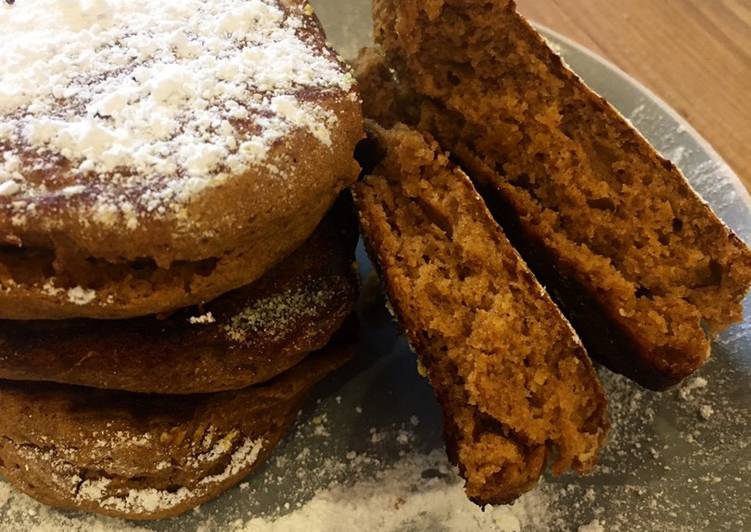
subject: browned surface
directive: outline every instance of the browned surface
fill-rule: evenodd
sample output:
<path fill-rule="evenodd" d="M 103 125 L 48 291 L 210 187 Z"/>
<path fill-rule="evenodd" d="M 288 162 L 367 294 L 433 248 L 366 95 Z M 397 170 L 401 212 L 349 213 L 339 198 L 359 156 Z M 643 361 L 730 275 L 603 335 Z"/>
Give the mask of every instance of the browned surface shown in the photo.
<path fill-rule="evenodd" d="M 350 97 L 355 91 L 329 87 L 316 91 L 301 84 L 295 96 L 335 115 L 337 126 L 331 130 L 331 147 L 317 141 L 309 132 L 298 128 L 273 143 L 263 165 L 255 165 L 222 181 L 181 203 L 171 200 L 155 209 L 150 200 L 173 188 L 179 193 L 190 189 L 184 175 L 168 175 L 150 179 L 127 168 L 121 171 L 130 178 L 124 182 L 106 173 L 80 173 L 59 153 L 31 149 L 22 141 L 0 141 L 0 160 L 13 153 L 22 158 L 21 173 L 36 186 L 35 192 L 24 195 L 24 223 L 16 222 L 18 197 L 0 196 L 0 318 L 21 320 L 85 318 L 118 319 L 161 313 L 210 300 L 255 281 L 308 239 L 341 190 L 354 182 L 360 170 L 351 156 L 362 135 L 360 104 Z M 325 45 L 325 36 L 314 16 L 299 33 L 306 45 L 331 61 L 339 61 Z M 249 119 L 236 124 L 234 133 L 239 143 L 263 130 L 263 116 L 251 113 Z M 61 115 L 73 120 L 87 109 L 74 99 L 60 101 Z M 104 196 L 106 207 L 114 209 L 116 223 L 93 216 Z M 127 200 L 139 222 L 130 228 L 120 213 Z M 70 185 L 83 185 L 85 191 L 71 197 L 54 192 Z M 77 302 L 67 291 L 79 287 L 94 294 Z M 302 9 L 302 0 L 276 2 L 293 10 Z"/>
<path fill-rule="evenodd" d="M 296 367 L 267 383 L 237 391 L 203 395 L 179 396 L 144 395 L 44 383 L 14 383 L 0 380 L 0 403 L 4 406 L 0 420 L 0 474 L 22 491 L 44 503 L 55 507 L 141 520 L 160 519 L 178 515 L 217 496 L 240 481 L 269 455 L 294 420 L 303 398 L 313 385 L 347 361 L 351 354 L 351 322 L 331 345 L 312 355 Z M 244 460 L 234 463 L 233 458 L 246 442 L 265 442 L 256 460 Z M 164 504 L 138 504 L 139 499 L 153 500 L 158 494 Z M 84 481 L 103 484 L 100 489 L 89 489 Z M 141 499 L 133 493 L 151 493 Z M 170 501 L 171 494 L 181 494 Z"/>
<path fill-rule="evenodd" d="M 351 311 L 357 292 L 358 278 L 352 266 L 357 235 L 348 200 L 333 209 L 311 239 L 286 260 L 253 284 L 224 295 L 201 308 L 184 309 L 164 319 L 151 316 L 135 319 L 99 322 L 94 320 L 20 321 L 0 320 L 0 378 L 12 380 L 48 381 L 132 392 L 179 394 L 213 392 L 241 388 L 268 380 L 296 364 L 307 354 L 323 346 Z M 215 322 L 192 325 L 189 320 L 210 312 Z"/>
<path fill-rule="evenodd" d="M 611 61 L 656 92 L 692 124 L 718 151 L 740 176 L 747 188 L 751 188 L 751 113 L 748 97 L 751 80 L 751 3 L 745 0 L 517 0 L 521 13 L 581 43 Z"/>
<path fill-rule="evenodd" d="M 360 139 L 362 126 L 358 107 L 357 113 L 344 128 L 348 141 L 333 139 L 340 152 L 336 162 L 324 146 L 314 155 L 314 146 L 300 138 L 290 137 L 278 144 L 279 152 L 302 154 L 312 159 L 301 163 L 296 181 L 283 181 L 288 194 L 265 187 L 259 176 L 248 175 L 242 183 L 250 189 L 227 191 L 227 196 L 208 200 L 204 206 L 208 213 L 227 212 L 228 202 L 249 204 L 250 208 L 264 211 L 264 217 L 249 216 L 254 226 L 217 227 L 217 234 L 230 240 L 242 235 L 224 253 L 198 261 L 177 261 L 164 268 L 147 255 L 141 260 L 109 261 L 92 250 L 70 249 L 65 251 L 65 260 L 61 261 L 61 249 L 52 244 L 26 247 L 0 245 L 0 318 L 17 320 L 86 318 L 107 319 L 122 319 L 166 312 L 212 300 L 222 294 L 253 282 L 292 252 L 308 238 L 335 200 L 341 189 L 355 180 L 359 168 L 351 157 L 355 144 Z M 74 287 L 93 290 L 96 296 L 82 304 L 71 301 L 67 290 Z M 264 218 L 273 204 L 275 210 L 286 211 L 271 219 Z M 52 282 L 58 290 L 50 291 L 43 286 Z M 0 212 L 0 241 L 3 235 L 2 216 Z M 290 193 L 298 202 L 294 205 L 288 201 Z M 137 238 L 128 245 L 138 246 Z M 353 135 L 349 127 L 354 127 L 358 132 Z M 150 238 L 146 230 L 143 243 Z"/>

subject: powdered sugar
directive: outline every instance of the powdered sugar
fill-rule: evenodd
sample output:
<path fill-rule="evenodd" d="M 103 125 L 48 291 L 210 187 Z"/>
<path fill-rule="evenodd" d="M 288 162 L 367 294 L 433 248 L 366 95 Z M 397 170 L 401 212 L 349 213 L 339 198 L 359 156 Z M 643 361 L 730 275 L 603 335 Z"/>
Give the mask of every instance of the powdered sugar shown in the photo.
<path fill-rule="evenodd" d="M 196 456 L 189 460 L 185 467 L 201 469 L 229 458 L 227 465 L 219 472 L 202 478 L 192 487 L 182 486 L 176 489 L 162 490 L 151 488 L 133 488 L 122 491 L 124 478 L 113 479 L 106 476 L 90 479 L 81 478 L 75 464 L 78 450 L 65 448 L 43 449 L 29 445 L 17 446 L 17 452 L 33 463 L 45 463 L 51 471 L 51 481 L 56 485 L 56 489 L 70 491 L 71 497 L 79 503 L 93 503 L 102 508 L 121 512 L 140 513 L 151 513 L 168 510 L 188 501 L 202 497 L 216 486 L 250 468 L 256 461 L 265 444 L 262 439 L 240 438 L 238 432 L 232 432 L 214 443 L 209 451 Z M 117 441 L 116 445 L 141 445 L 140 436 L 130 436 L 123 433 L 107 434 L 103 444 L 112 445 Z M 10 490 L 8 484 L 0 483 L 0 509 L 9 498 Z"/>
<path fill-rule="evenodd" d="M 11 488 L 9 484 L 2 482 L 0 485 L 0 509 L 2 509 L 8 502 L 11 496 Z"/>
<path fill-rule="evenodd" d="M 329 488 L 319 491 L 310 501 L 285 515 L 274 518 L 252 517 L 235 519 L 219 526 L 213 518 L 199 518 L 199 523 L 189 528 L 205 532 L 219 529 L 237 532 L 313 531 L 342 532 L 354 530 L 446 530 L 512 532 L 531 529 L 542 530 L 550 524 L 552 496 L 543 488 L 522 497 L 512 506 L 489 507 L 484 511 L 466 500 L 459 480 L 454 470 L 448 466 L 442 452 L 437 451 L 426 455 L 408 455 L 376 477 L 353 482 L 333 483 Z M 67 515 L 45 508 L 19 493 L 12 493 L 14 510 L 12 519 L 20 528 L 36 523 L 44 530 L 83 531 L 95 524 L 95 530 L 135 530 L 121 521 L 83 516 L 79 514 Z M 165 503 L 164 494 L 139 489 L 127 498 L 130 503 L 156 512 Z M 357 455 L 348 460 L 346 468 L 356 475 L 370 462 L 366 456 Z M 251 484 L 243 484 L 240 491 L 250 498 L 256 493 Z M 100 496 L 102 490 L 95 487 L 86 490 L 94 498 Z M 282 509 L 292 510 L 291 505 L 285 504 Z M 317 473 L 312 469 L 309 474 L 312 478 Z M 177 500 L 181 496 L 178 492 L 172 496 Z M 0 490 L 8 485 L 0 483 Z"/>
<path fill-rule="evenodd" d="M 284 442 L 267 468 L 247 480 L 243 487 L 177 521 L 153 526 L 160 530 L 286 530 L 296 524 L 307 532 L 327 529 L 340 514 L 345 519 L 360 516 L 354 530 L 367 530 L 372 523 L 380 531 L 432 529 L 439 530 L 446 525 L 431 518 L 436 514 L 460 530 L 469 530 L 480 510 L 464 513 L 466 500 L 441 450 L 425 452 L 425 443 L 441 442 L 438 434 L 418 436 L 408 450 L 398 444 L 399 430 L 441 428 L 429 388 L 419 379 L 414 378 L 414 360 L 381 318 L 365 308 L 366 326 L 356 374 L 334 388 L 344 398 L 341 404 L 330 399 L 312 408 L 302 420 L 317 418 L 319 423 L 303 422 L 295 436 Z M 708 366 L 678 389 L 662 394 L 647 392 L 623 378 L 602 371 L 610 399 L 614 430 L 594 477 L 567 476 L 544 485 L 523 499 L 527 514 L 504 515 L 505 507 L 498 508 L 497 519 L 517 519 L 523 530 L 565 530 L 652 531 L 743 530 L 748 528 L 747 498 L 749 469 L 748 350 L 751 329 L 748 321 L 723 337 Z M 135 530 L 134 525 L 110 519 L 53 511 L 14 490 L 0 521 L 11 530 L 54 530 L 86 532 L 93 530 Z M 352 9 L 356 3 L 330 2 L 329 11 Z M 710 405 L 715 412 L 707 421 L 701 418 L 701 405 Z M 370 443 L 371 426 L 382 436 L 376 444 Z M 714 175 L 713 184 L 728 183 L 724 173 Z M 401 417 L 404 425 L 389 427 L 389 420 Z M 420 412 L 419 424 L 410 423 L 411 412 Z M 331 437 L 314 437 L 315 430 L 331 433 Z M 415 487 L 405 497 L 399 486 Z M 391 498 L 392 506 L 380 503 L 392 494 L 400 496 Z M 403 452 L 402 458 L 392 463 L 388 457 Z M 337 422 L 336 418 L 348 411 L 351 416 Z M 4 485 L 0 482 L 0 511 Z M 324 411 L 329 413 L 327 421 L 319 418 Z M 421 509 L 415 515 L 404 507 Z M 459 518 L 449 520 L 455 508 Z"/>
<path fill-rule="evenodd" d="M 701 406 L 700 405 L 699 412 L 702 418 L 706 421 L 707 421 L 711 418 L 714 413 L 714 408 L 710 405 L 706 404 Z"/>
<path fill-rule="evenodd" d="M 288 289 L 272 295 L 254 300 L 249 306 L 231 318 L 230 323 L 225 326 L 225 335 L 233 341 L 241 343 L 263 330 L 265 336 L 272 339 L 281 338 L 289 329 L 291 323 L 300 323 L 301 318 L 314 318 L 321 315 L 322 310 L 330 300 L 333 293 L 324 286 L 317 289 L 310 287 Z"/>
<path fill-rule="evenodd" d="M 260 440 L 253 440 L 246 438 L 231 455 L 230 462 L 222 472 L 201 479 L 194 488 L 181 487 L 175 490 L 158 490 L 153 488 L 129 489 L 124 496 L 112 496 L 107 493 L 113 481 L 106 478 L 94 480 L 84 480 L 79 486 L 76 498 L 79 502 L 86 501 L 94 502 L 103 508 L 124 512 L 149 513 L 168 510 L 183 503 L 200 497 L 214 486 L 236 475 L 252 466 L 263 448 L 264 442 Z M 216 449 L 203 458 L 202 461 L 214 461 L 230 452 L 232 448 L 232 442 L 226 438 L 218 443 Z"/>
<path fill-rule="evenodd" d="M 216 322 L 216 320 L 211 312 L 206 312 L 208 313 L 198 316 L 191 316 L 188 320 L 190 324 L 197 324 L 204 325 L 214 323 Z"/>
<path fill-rule="evenodd" d="M 672 391 L 660 393 L 646 391 L 624 378 L 602 370 L 601 375 L 608 396 L 613 428 L 608 444 L 603 451 L 598 468 L 590 479 L 579 479 L 569 476 L 554 483 L 560 487 L 560 504 L 564 505 L 567 524 L 590 522 L 581 530 L 650 531 L 716 530 L 721 522 L 731 529 L 742 529 L 746 511 L 737 505 L 743 498 L 744 489 L 741 479 L 749 472 L 742 450 L 733 445 L 744 432 L 748 422 L 748 413 L 736 391 L 742 377 L 728 363 L 722 352 L 717 352 L 699 376 L 693 377 Z"/>
<path fill-rule="evenodd" d="M 86 289 L 80 286 L 76 286 L 67 290 L 67 299 L 72 303 L 79 305 L 86 305 L 93 301 L 96 297 L 96 291 L 91 289 Z"/>
<path fill-rule="evenodd" d="M 382 407 L 375 408 L 370 395 L 362 405 L 351 401 L 364 391 L 360 381 L 348 381 L 341 404 L 334 395 L 315 402 L 263 471 L 217 502 L 206 506 L 175 523 L 174 529 L 207 531 L 226 530 L 239 532 L 380 530 L 387 532 L 408 530 L 517 531 L 578 530 L 582 532 L 600 531 L 711 530 L 709 518 L 742 529 L 743 508 L 730 506 L 750 471 L 727 467 L 727 445 L 740 445 L 732 436 L 748 414 L 729 405 L 721 394 L 730 387 L 733 379 L 712 360 L 708 372 L 665 394 L 646 392 L 624 378 L 601 371 L 610 398 L 613 432 L 601 458 L 601 465 L 591 477 L 567 476 L 546 481 L 512 505 L 481 509 L 466 500 L 460 479 L 441 448 L 425 451 L 426 439 L 435 425 L 435 416 L 426 411 L 427 419 L 419 419 L 406 408 L 395 414 L 404 421 L 391 424 L 370 424 Z M 122 530 L 126 523 L 76 514 L 67 516 L 47 509 L 14 491 L 10 496 L 12 513 L 0 512 L 0 516 L 11 516 L 20 531 L 43 519 L 44 526 L 76 532 L 95 522 L 103 530 Z M 166 494 L 137 489 L 126 501 L 144 508 L 159 508 L 188 494 Z M 407 370 L 414 377 L 414 362 L 402 343 L 397 357 L 389 356 L 385 362 L 401 380 Z M 253 456 L 253 445 L 239 445 L 223 475 L 237 471 L 243 456 Z M 705 423 L 696 418 L 697 404 L 709 404 L 724 411 Z M 697 498 L 710 498 L 716 510 L 698 513 L 686 503 Z M 411 381 L 410 390 L 425 388 L 425 399 L 413 396 L 409 406 L 417 406 L 431 394 L 422 379 Z M 218 439 L 204 456 L 213 460 L 228 449 Z M 386 404 L 392 396 L 388 380 L 373 391 Z M 95 484 L 85 494 L 94 498 L 106 492 Z M 719 449 L 708 444 L 710 437 L 722 442 Z M 676 426 L 669 434 L 662 434 L 666 423 Z M 347 422 L 335 418 L 348 410 Z M 383 345 L 394 341 L 390 333 Z M 723 493 L 727 500 L 717 499 L 717 493 Z M 368 437 L 377 432 L 376 442 Z"/>
<path fill-rule="evenodd" d="M 694 391 L 699 390 L 706 388 L 708 383 L 706 379 L 702 377 L 694 377 L 682 384 L 680 388 L 679 393 L 681 399 L 686 400 L 690 399 Z"/>
<path fill-rule="evenodd" d="M 264 445 L 262 440 L 257 440 L 245 439 L 244 441 L 232 455 L 229 465 L 221 472 L 215 475 L 201 479 L 199 486 L 209 486 L 226 480 L 238 474 L 242 471 L 247 469 L 254 464 Z"/>
<path fill-rule="evenodd" d="M 605 532 L 605 528 L 602 525 L 599 520 L 595 519 L 590 523 L 579 527 L 578 532 Z"/>
<path fill-rule="evenodd" d="M 518 532 L 524 527 L 541 527 L 547 523 L 549 498 L 543 490 L 538 490 L 522 497 L 511 506 L 488 507 L 485 512 L 467 500 L 458 476 L 447 464 L 442 450 L 425 455 L 408 455 L 374 479 L 364 480 L 351 484 L 335 485 L 319 492 L 299 509 L 275 520 L 256 518 L 235 522 L 229 530 L 253 532 L 306 532 L 312 530 L 325 530 L 331 532 L 349 532 L 355 530 L 445 530 Z"/>
<path fill-rule="evenodd" d="M 8 180 L 0 183 L 0 196 L 11 196 L 19 192 L 21 189 L 20 185 L 14 180 Z"/>
<path fill-rule="evenodd" d="M 267 155 L 274 143 L 293 130 L 306 130 L 323 145 L 331 145 L 329 130 L 337 125 L 334 113 L 310 101 L 303 93 L 332 91 L 344 95 L 354 82 L 332 54 L 322 50 L 305 36 L 311 22 L 302 9 L 285 12 L 274 0 L 165 0 L 158 2 L 143 0 L 39 0 L 0 7 L 0 73 L 0 112 L 4 122 L 0 132 L 0 146 L 11 147 L 0 153 L 0 195 L 24 198 L 15 209 L 17 223 L 24 223 L 27 207 L 40 197 L 58 194 L 70 196 L 86 192 L 97 199 L 90 213 L 91 222 L 111 226 L 123 221 L 126 228 L 136 227 L 135 210 L 161 216 L 178 210 L 201 192 L 257 165 L 268 166 Z M 21 175 L 17 150 L 32 151 L 35 170 L 44 170 L 61 156 L 72 164 L 73 180 L 60 190 L 48 189 Z"/>

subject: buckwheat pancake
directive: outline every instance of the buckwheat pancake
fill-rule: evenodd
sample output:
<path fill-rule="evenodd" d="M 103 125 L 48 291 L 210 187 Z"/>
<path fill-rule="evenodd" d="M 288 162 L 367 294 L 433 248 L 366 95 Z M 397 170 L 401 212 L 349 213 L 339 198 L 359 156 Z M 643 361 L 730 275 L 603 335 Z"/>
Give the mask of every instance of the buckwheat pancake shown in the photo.
<path fill-rule="evenodd" d="M 711 337 L 742 318 L 742 302 L 751 285 L 751 251 L 710 209 L 671 162 L 666 160 L 607 102 L 588 88 L 517 11 L 514 1 L 444 0 L 434 2 L 375 0 L 376 36 L 399 80 L 422 98 L 420 128 L 431 132 L 478 184 L 513 242 L 577 328 L 592 355 L 610 367 L 653 389 L 665 389 L 691 374 L 709 358 Z"/>
<path fill-rule="evenodd" d="M 325 36 L 310 6 L 302 0 L 192 0 L 80 2 L 43 0 L 0 4 L 0 186 L 0 319 L 124 318 L 163 312 L 207 301 L 257 279 L 308 238 L 340 191 L 355 180 L 359 170 L 351 155 L 363 132 L 359 99 L 351 72 L 325 44 Z"/>
<path fill-rule="evenodd" d="M 268 456 L 294 420 L 304 396 L 313 385 L 345 362 L 350 356 L 349 332 L 343 331 L 343 337 L 270 382 L 241 390 L 212 394 L 183 396 L 143 395 L 54 384 L 0 381 L 0 404 L 4 405 L 0 423 L 0 473 L 19 489 L 45 504 L 64 509 L 78 510 L 137 520 L 159 519 L 178 515 L 217 496 L 239 482 Z"/>
<path fill-rule="evenodd" d="M 176 394 L 213 392 L 241 388 L 267 380 L 295 365 L 309 353 L 323 347 L 351 311 L 357 295 L 358 279 L 353 264 L 357 232 L 349 200 L 341 199 L 327 216 L 310 239 L 292 255 L 253 284 L 222 296 L 200 308 L 184 309 L 162 319 L 153 316 L 114 321 L 98 321 L 87 319 L 52 321 L 22 321 L 0 320 L 0 379 L 55 382 L 134 392 Z"/>

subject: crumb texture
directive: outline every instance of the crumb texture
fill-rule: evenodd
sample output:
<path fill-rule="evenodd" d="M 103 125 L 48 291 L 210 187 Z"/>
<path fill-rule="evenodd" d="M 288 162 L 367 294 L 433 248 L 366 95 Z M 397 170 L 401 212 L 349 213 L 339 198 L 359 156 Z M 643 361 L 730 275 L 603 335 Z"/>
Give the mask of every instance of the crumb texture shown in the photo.
<path fill-rule="evenodd" d="M 379 264 L 392 304 L 424 366 L 444 410 L 449 455 L 467 480 L 467 494 L 478 503 L 508 502 L 534 485 L 543 468 L 549 451 L 555 448 L 553 469 L 557 474 L 571 468 L 584 473 L 592 467 L 607 429 L 605 398 L 586 354 L 567 323 L 500 230 L 465 175 L 452 166 L 436 144 L 402 125 L 388 131 L 373 126 L 374 135 L 384 147 L 385 159 L 355 190 L 363 232 L 374 260 Z"/>
<path fill-rule="evenodd" d="M 562 274 L 576 280 L 594 299 L 613 324 L 656 370 L 674 378 L 684 377 L 703 363 L 710 352 L 703 325 L 713 334 L 742 318 L 741 302 L 751 283 L 751 253 L 702 202 L 673 164 L 661 158 L 621 116 L 580 81 L 515 10 L 514 3 L 459 0 L 428 2 L 380 0 L 375 2 L 376 36 L 403 81 L 425 98 L 421 127 L 428 129 L 463 162 L 474 178 L 491 188 L 519 220 L 525 239 L 546 250 Z"/>

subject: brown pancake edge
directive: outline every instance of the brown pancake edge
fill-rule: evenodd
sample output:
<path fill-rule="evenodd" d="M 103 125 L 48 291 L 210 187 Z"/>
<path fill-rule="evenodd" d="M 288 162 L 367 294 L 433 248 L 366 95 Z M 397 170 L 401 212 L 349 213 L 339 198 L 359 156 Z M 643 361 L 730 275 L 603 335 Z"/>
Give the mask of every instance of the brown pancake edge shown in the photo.
<path fill-rule="evenodd" d="M 296 45 L 288 58 L 293 64 L 312 54 L 331 73 L 322 84 L 309 82 L 294 71 L 294 95 L 298 105 L 317 109 L 329 118 L 317 124 L 326 131 L 323 141 L 304 127 L 291 128 L 272 144 L 262 161 L 205 173 L 214 185 L 197 189 L 195 180 L 184 171 L 154 172 L 126 165 L 115 174 L 100 168 L 82 173 L 77 159 L 72 162 L 50 145 L 43 149 L 29 145 L 20 134 L 0 137 L 0 166 L 11 158 L 18 161 L 19 183 L 35 183 L 13 195 L 0 195 L 0 316 L 4 319 L 66 319 L 77 318 L 122 319 L 165 312 L 200 303 L 255 281 L 307 239 L 341 191 L 356 181 L 359 169 L 351 154 L 363 134 L 359 97 L 347 67 L 326 43 L 326 36 L 316 16 L 302 0 L 267 1 L 267 7 L 285 12 L 278 27 L 296 20 Z M 61 123 L 76 123 L 88 114 L 92 98 L 124 71 L 136 67 L 146 58 L 135 56 L 104 73 L 77 71 L 73 65 L 64 67 L 66 77 L 79 78 L 90 88 L 73 98 L 58 99 L 52 107 Z M 239 146 L 268 132 L 268 117 L 256 112 L 234 122 L 228 134 Z M 36 116 L 25 107 L 0 110 L 0 121 L 23 131 L 31 122 L 51 116 Z M 221 41 L 246 51 L 270 36 L 251 30 L 247 42 L 221 35 Z M 271 99 L 280 88 L 263 89 L 248 81 L 244 101 Z M 235 97 L 215 98 L 206 113 L 215 121 L 227 120 L 223 108 Z M 129 30 L 154 37 L 157 28 L 133 28 Z M 102 47 L 117 49 L 118 42 L 103 42 Z M 64 193 L 71 186 L 78 191 L 74 194 Z"/>
<path fill-rule="evenodd" d="M 0 321 L 0 379 L 53 382 L 132 392 L 174 394 L 206 393 L 243 388 L 270 379 L 297 364 L 308 354 L 324 346 L 350 313 L 358 293 L 358 278 L 353 265 L 357 234 L 349 200 L 343 197 L 330 212 L 305 244 L 257 282 L 225 295 L 205 305 L 181 310 L 164 319 L 153 316 L 117 321 L 74 320 L 54 321 Z"/>
<path fill-rule="evenodd" d="M 216 497 L 242 480 L 270 454 L 293 422 L 306 393 L 319 381 L 346 362 L 351 357 L 355 324 L 352 319 L 329 346 L 307 358 L 300 364 L 269 382 L 237 391 L 187 396 L 144 395 L 46 383 L 23 383 L 0 381 L 0 403 L 4 406 L 0 420 L 0 473 L 18 489 L 45 504 L 62 509 L 84 511 L 133 520 L 154 520 L 176 516 Z"/>

